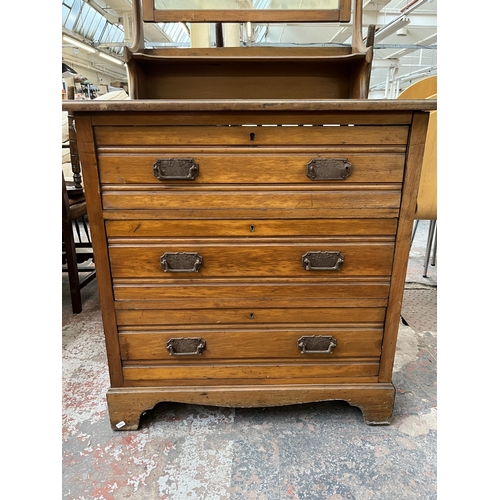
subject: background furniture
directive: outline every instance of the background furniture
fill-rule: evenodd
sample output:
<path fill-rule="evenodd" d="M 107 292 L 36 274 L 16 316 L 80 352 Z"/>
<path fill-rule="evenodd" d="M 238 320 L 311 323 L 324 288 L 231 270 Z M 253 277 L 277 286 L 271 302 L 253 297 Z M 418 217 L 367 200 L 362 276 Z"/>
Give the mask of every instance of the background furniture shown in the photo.
<path fill-rule="evenodd" d="M 435 266 L 435 262 L 437 247 L 437 110 L 430 112 L 421 176 L 418 191 L 416 212 L 414 218 L 415 220 L 412 240 L 417 228 L 419 220 L 430 220 L 427 246 L 424 261 L 424 271 L 423 276 L 427 278 L 427 273 L 429 262 Z M 433 76 L 423 79 L 411 85 L 400 94 L 399 99 L 437 99 L 437 76 Z M 430 262 L 431 256 L 432 251 L 432 259 Z"/>
<path fill-rule="evenodd" d="M 63 173 L 62 184 L 62 227 L 63 241 L 62 256 L 63 272 L 68 273 L 73 313 L 80 313 L 82 309 L 81 289 L 93 280 L 96 276 L 95 267 L 93 263 L 93 248 L 87 214 L 87 208 L 77 144 L 77 135 L 73 115 L 63 110 L 62 121 L 62 169 Z M 122 90 L 106 93 L 95 100 L 126 100 L 129 96 Z M 68 98 L 72 100 L 74 96 L 74 87 L 69 87 L 68 92 Z"/>
<path fill-rule="evenodd" d="M 62 262 L 63 266 L 62 271 L 68 273 L 73 314 L 82 312 L 82 303 L 81 290 L 96 277 L 95 267 L 88 262 L 93 260 L 93 251 L 87 217 L 87 209 L 80 171 L 80 164 L 76 142 L 76 134 L 73 124 L 73 115 L 68 113 L 66 122 L 68 129 L 68 142 L 67 146 L 70 152 L 70 162 L 73 174 L 73 181 L 68 181 L 65 177 L 65 169 L 62 170 Z"/>

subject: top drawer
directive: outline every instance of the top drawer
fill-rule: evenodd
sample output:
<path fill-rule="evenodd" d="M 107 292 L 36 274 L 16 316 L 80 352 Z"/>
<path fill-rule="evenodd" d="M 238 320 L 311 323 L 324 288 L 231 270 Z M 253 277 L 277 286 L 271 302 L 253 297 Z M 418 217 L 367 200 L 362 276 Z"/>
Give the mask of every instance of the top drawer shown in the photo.
<path fill-rule="evenodd" d="M 277 126 L 241 126 L 222 125 L 218 126 L 96 126 L 94 130 L 97 147 L 123 146 L 243 146 L 294 145 L 406 145 L 408 133 L 408 127 L 404 125 L 386 126 L 365 126 L 333 125 L 295 126 L 291 125 Z"/>
<path fill-rule="evenodd" d="M 346 184 L 401 183 L 403 179 L 405 153 L 357 153 L 348 148 L 342 151 L 324 147 L 296 149 L 296 151 L 283 154 L 276 151 L 268 152 L 266 148 L 244 154 L 237 148 L 229 153 L 213 147 L 210 153 L 200 153 L 198 148 L 192 148 L 186 152 L 171 147 L 161 149 L 157 152 L 145 151 L 138 153 L 127 152 L 124 147 L 118 152 L 100 153 L 98 160 L 100 180 L 103 185 L 125 185 L 144 184 L 171 187 L 175 185 L 191 186 L 210 184 L 312 184 L 328 183 L 332 186 Z"/>

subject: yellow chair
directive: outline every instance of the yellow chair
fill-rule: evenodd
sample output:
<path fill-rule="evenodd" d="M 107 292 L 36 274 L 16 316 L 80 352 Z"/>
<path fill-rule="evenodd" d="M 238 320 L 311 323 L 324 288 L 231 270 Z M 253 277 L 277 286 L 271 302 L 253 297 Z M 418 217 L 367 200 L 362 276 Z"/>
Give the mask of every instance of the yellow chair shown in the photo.
<path fill-rule="evenodd" d="M 417 199 L 417 206 L 415 216 L 415 222 L 412 237 L 412 242 L 418 225 L 419 220 L 430 220 L 429 231 L 426 251 L 423 276 L 427 278 L 427 273 L 431 251 L 434 243 L 431 265 L 435 265 L 436 252 L 437 246 L 437 111 L 432 111 L 430 114 L 424 153 L 421 176 Z M 432 76 L 423 79 L 413 84 L 406 89 L 399 95 L 398 99 L 437 99 L 437 76 Z"/>

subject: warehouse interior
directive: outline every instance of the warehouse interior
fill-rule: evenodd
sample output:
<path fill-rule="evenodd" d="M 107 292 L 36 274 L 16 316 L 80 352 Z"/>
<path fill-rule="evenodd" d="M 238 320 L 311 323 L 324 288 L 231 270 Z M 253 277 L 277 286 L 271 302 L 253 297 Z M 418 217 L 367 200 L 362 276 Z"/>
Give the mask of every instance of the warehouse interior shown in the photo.
<path fill-rule="evenodd" d="M 369 98 L 396 98 L 406 87 L 423 78 L 437 74 L 437 0 L 408 1 L 404 0 L 364 0 L 363 5 L 363 36 L 366 37 L 369 24 L 376 26 L 374 58 L 371 77 Z M 126 68 L 123 63 L 123 46 L 130 46 L 133 35 L 131 0 L 64 0 L 62 4 L 62 60 L 77 72 L 76 85 L 82 98 L 88 97 L 89 90 L 98 96 L 127 84 Z M 224 46 L 262 47 L 267 46 L 319 46 L 326 47 L 345 46 L 351 44 L 353 19 L 347 23 L 224 23 L 222 38 Z M 218 40 L 214 23 L 196 24 L 173 22 L 144 24 L 145 47 L 215 47 Z M 212 3 L 216 8 L 248 8 L 247 3 L 254 4 L 258 9 L 271 2 L 264 0 L 253 2 L 220 0 Z M 332 2 L 308 2 L 312 6 L 328 7 Z M 303 4 L 307 8 L 307 2 L 284 2 L 291 8 Z M 64 81 L 68 86 L 76 82 L 67 77 Z"/>
<path fill-rule="evenodd" d="M 439 94 L 439 248 L 422 276 L 429 243 L 429 221 L 420 221 L 410 250 L 393 380 L 397 387 L 394 422 L 388 426 L 366 426 L 361 412 L 346 402 L 314 403 L 287 407 L 231 409 L 197 405 L 161 404 L 144 414 L 139 431 L 118 431 L 111 429 L 105 399 L 110 385 L 97 280 L 82 288 L 82 313 L 73 314 L 67 274 L 50 271 L 50 293 L 39 292 L 26 313 L 26 283 L 33 281 L 27 264 L 33 261 L 32 245 L 5 254 L 23 270 L 23 283 L 12 268 L 6 309 L 29 321 L 7 346 L 10 352 L 26 351 L 27 337 L 33 347 L 42 344 L 46 354 L 41 364 L 38 347 L 26 353 L 26 362 L 37 367 L 41 385 L 31 371 L 6 390 L 17 409 L 16 424 L 30 430 L 40 421 L 44 431 L 26 439 L 22 447 L 15 432 L 9 436 L 10 469 L 21 480 L 17 464 L 24 460 L 29 440 L 36 439 L 36 447 L 29 446 L 39 466 L 30 472 L 32 484 L 24 486 L 29 498 L 41 485 L 52 495 L 66 499 L 400 499 L 494 497 L 496 463 L 483 455 L 499 443 L 493 425 L 476 411 L 493 394 L 498 336 L 490 316 L 499 304 L 490 284 L 498 282 L 494 233 L 491 221 L 472 219 L 470 207 L 479 206 L 487 214 L 496 213 L 494 183 L 482 182 L 465 203 L 455 203 L 456 192 L 466 192 L 471 183 L 468 166 L 473 161 L 488 165 L 492 157 L 486 146 L 478 151 L 477 144 L 495 144 L 494 128 L 484 124 L 483 109 L 493 109 L 489 93 L 474 92 L 474 107 L 458 105 L 469 86 L 466 71 L 490 64 L 471 49 L 471 37 L 486 37 L 485 46 L 494 47 L 494 6 L 485 15 L 488 28 L 478 28 L 475 12 L 465 2 L 440 10 L 441 57 L 439 87 L 451 90 Z M 30 147 L 45 152 L 47 161 L 59 162 L 60 100 L 53 80 L 57 75 L 60 49 L 63 62 L 62 99 L 92 100 L 108 96 L 126 98 L 130 89 L 122 51 L 132 43 L 132 0 L 62 0 L 62 40 L 58 41 L 57 6 L 31 5 L 31 17 L 50 20 L 50 50 L 44 59 L 33 57 L 33 40 L 18 39 L 20 49 L 31 54 L 30 64 L 45 76 L 44 68 L 51 66 L 49 98 L 36 105 L 38 131 Z M 437 0 L 408 0 L 363 1 L 363 27 L 377 26 L 368 99 L 394 99 L 414 83 L 437 75 Z M 352 24 L 242 23 L 223 27 L 222 40 L 242 46 L 341 46 L 351 44 Z M 221 38 L 215 23 L 203 28 L 189 23 L 144 24 L 146 47 L 215 47 Z M 47 231 L 57 246 L 57 224 L 35 228 L 37 236 L 48 247 L 41 251 L 40 262 L 59 267 L 58 254 L 47 239 Z M 26 150 L 26 138 L 17 132 L 26 128 L 26 113 L 12 112 L 13 144 L 16 152 Z M 54 178 L 46 182 L 51 213 L 59 217 L 60 207 Z M 465 256 L 471 241 L 481 245 L 481 258 Z M 25 77 L 19 87 L 23 95 L 32 95 L 32 84 Z M 463 51 L 456 51 L 456 34 L 460 26 L 465 42 Z M 16 234 L 18 223 L 13 219 L 7 222 L 10 234 Z M 10 17 L 19 19 L 19 7 L 8 7 Z M 29 187 L 31 199 L 39 192 L 39 182 Z M 11 376 L 15 373 L 15 361 L 4 364 Z M 437 267 L 440 263 L 439 315 L 438 315 Z M 468 241 L 457 252 L 458 234 Z M 450 170 L 460 171 L 459 179 L 449 180 Z M 463 415 L 480 416 L 481 426 Z M 439 360 L 437 355 L 437 325 L 440 324 Z M 482 126 L 461 126 L 463 119 Z M 12 67 L 21 64 L 12 52 Z M 44 411 L 33 411 L 39 400 Z M 27 402 L 26 394 L 41 394 Z M 9 172 L 7 182 L 19 181 Z M 32 220 L 33 206 L 25 209 Z M 12 157 L 4 152 L 5 165 Z"/>

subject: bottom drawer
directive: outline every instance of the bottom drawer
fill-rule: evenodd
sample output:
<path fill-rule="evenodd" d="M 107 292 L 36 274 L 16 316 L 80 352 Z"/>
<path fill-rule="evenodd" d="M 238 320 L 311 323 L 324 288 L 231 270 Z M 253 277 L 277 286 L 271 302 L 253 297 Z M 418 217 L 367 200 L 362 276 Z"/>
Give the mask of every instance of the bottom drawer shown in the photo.
<path fill-rule="evenodd" d="M 306 383 L 313 380 L 320 383 L 343 377 L 347 379 L 376 377 L 378 373 L 383 329 L 374 327 L 359 328 L 308 328 L 252 330 L 212 330 L 140 331 L 122 331 L 119 336 L 123 366 L 124 381 L 129 385 L 181 385 L 188 382 L 197 385 L 254 383 L 258 384 L 279 383 Z"/>
<path fill-rule="evenodd" d="M 352 381 L 375 382 L 379 372 L 379 362 L 370 360 L 305 363 L 221 363 L 200 365 L 192 362 L 177 366 L 136 364 L 123 366 L 123 374 L 125 385 L 131 386 L 190 385 L 204 385 L 281 384 L 336 383 Z"/>
<path fill-rule="evenodd" d="M 224 331 L 211 330 L 146 331 L 130 331 L 120 332 L 119 337 L 122 361 L 159 360 L 173 364 L 182 363 L 203 363 L 215 360 L 241 360 L 268 361 L 274 359 L 308 363 L 320 359 L 325 361 L 334 359 L 368 357 L 378 358 L 380 355 L 383 329 L 374 328 L 361 328 L 289 329 L 267 328 L 263 331 L 252 329 Z M 335 346 L 329 349 L 330 345 L 325 339 L 332 337 Z M 182 354 L 176 353 L 176 349 L 183 350 Z M 197 342 L 184 339 L 199 339 Z M 197 354 L 199 344 L 203 346 Z M 330 352 L 321 353 L 328 348 Z M 299 341 L 305 337 L 304 342 Z M 317 341 L 310 338 L 315 337 Z"/>

